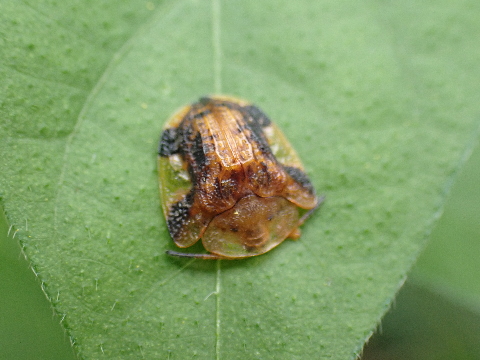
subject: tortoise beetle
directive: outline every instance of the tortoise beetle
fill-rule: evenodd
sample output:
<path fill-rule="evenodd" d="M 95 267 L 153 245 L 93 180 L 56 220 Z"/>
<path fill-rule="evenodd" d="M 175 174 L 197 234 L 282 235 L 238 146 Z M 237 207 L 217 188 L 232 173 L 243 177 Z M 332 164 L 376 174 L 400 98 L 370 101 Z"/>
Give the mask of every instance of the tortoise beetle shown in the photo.
<path fill-rule="evenodd" d="M 300 235 L 299 227 L 323 201 L 324 197 L 318 197 L 295 151 L 283 134 L 259 108 L 243 100 L 224 96 L 201 97 L 197 102 L 182 108 L 167 121 L 159 143 L 158 156 L 158 167 L 161 201 L 169 232 L 177 246 L 184 248 L 191 246 L 201 239 L 208 254 L 196 254 L 173 251 L 167 251 L 169 255 L 210 259 L 238 259 L 262 254 L 272 249 L 288 237 L 297 239 Z"/>

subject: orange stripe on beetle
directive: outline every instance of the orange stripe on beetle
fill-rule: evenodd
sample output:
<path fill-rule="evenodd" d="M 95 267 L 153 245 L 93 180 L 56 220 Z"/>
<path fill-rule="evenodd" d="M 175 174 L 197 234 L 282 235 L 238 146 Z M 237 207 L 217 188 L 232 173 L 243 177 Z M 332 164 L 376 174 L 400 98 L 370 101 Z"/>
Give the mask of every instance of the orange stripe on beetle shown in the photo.
<path fill-rule="evenodd" d="M 263 254 L 279 244 L 288 237 L 297 238 L 300 234 L 299 227 L 314 210 L 322 203 L 323 199 L 316 196 L 315 191 L 296 152 L 282 133 L 259 108 L 245 101 L 229 97 L 214 96 L 201 98 L 198 102 L 184 107 L 168 120 L 161 137 L 159 146 L 158 167 L 162 205 L 169 232 L 177 246 L 184 248 L 191 246 L 201 239 L 208 254 L 197 254 L 169 251 L 169 255 L 214 259 L 236 259 Z"/>

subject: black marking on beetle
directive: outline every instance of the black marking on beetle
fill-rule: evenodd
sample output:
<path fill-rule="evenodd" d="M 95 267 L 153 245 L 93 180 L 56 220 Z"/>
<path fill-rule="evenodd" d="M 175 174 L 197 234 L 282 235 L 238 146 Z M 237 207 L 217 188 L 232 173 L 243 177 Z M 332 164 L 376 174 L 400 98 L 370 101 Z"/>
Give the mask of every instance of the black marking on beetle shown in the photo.
<path fill-rule="evenodd" d="M 188 167 L 188 171 L 192 180 L 193 184 L 195 184 L 202 179 L 201 175 L 202 175 L 204 167 L 209 164 L 209 160 L 206 156 L 203 140 L 200 133 L 195 131 L 190 125 L 185 130 L 183 138 L 183 145 L 181 148 L 182 156 L 185 162 L 187 160 Z"/>
<path fill-rule="evenodd" d="M 190 111 L 184 118 L 181 123 L 179 128 L 182 128 L 182 143 L 183 141 L 182 147 L 186 147 L 188 143 L 192 141 L 194 138 L 195 131 L 191 125 L 193 115 Z"/>
<path fill-rule="evenodd" d="M 242 106 L 234 102 L 227 100 L 214 100 L 216 106 L 222 106 L 228 108 L 226 109 L 235 110 L 239 110 L 243 107 Z"/>
<path fill-rule="evenodd" d="M 207 109 L 205 110 L 204 110 L 193 115 L 192 118 L 193 119 L 203 118 L 204 117 L 208 115 L 212 114 L 211 110 Z"/>
<path fill-rule="evenodd" d="M 244 106 L 243 108 L 246 112 L 253 120 L 257 122 L 259 126 L 264 127 L 271 125 L 271 121 L 267 115 L 255 105 Z"/>
<path fill-rule="evenodd" d="M 248 123 L 248 125 L 251 131 L 250 132 L 249 140 L 254 143 L 258 144 L 259 148 L 264 155 L 269 157 L 272 158 L 273 156 L 269 145 L 262 128 L 261 127 L 258 122 L 254 121 Z"/>
<path fill-rule="evenodd" d="M 298 183 L 302 185 L 305 188 L 311 193 L 313 194 L 314 193 L 314 189 L 312 184 L 306 174 L 301 169 L 294 167 L 288 166 L 284 166 L 284 168 L 289 175 Z"/>
<path fill-rule="evenodd" d="M 257 186 L 264 187 L 268 186 L 271 180 L 271 175 L 268 171 L 268 167 L 263 161 L 259 163 L 260 167 L 248 167 L 246 173 L 246 177 L 251 181 L 257 185 Z"/>
<path fill-rule="evenodd" d="M 196 167 L 201 169 L 202 168 L 207 164 L 207 158 L 206 158 L 204 149 L 203 145 L 203 141 L 200 133 L 197 133 L 197 134 L 192 144 L 192 148 L 191 149 L 192 153 L 195 163 Z"/>
<path fill-rule="evenodd" d="M 163 157 L 167 157 L 179 153 L 178 135 L 177 128 L 169 128 L 164 130 L 164 131 L 159 142 L 158 154 Z"/>
<path fill-rule="evenodd" d="M 220 191 L 220 196 L 225 199 L 230 199 L 238 189 L 239 185 L 239 183 L 238 176 L 236 172 L 232 172 L 230 177 L 227 179 L 222 179 L 222 180 L 218 182 L 218 186 Z M 216 181 L 216 185 L 217 187 L 217 182 Z"/>
<path fill-rule="evenodd" d="M 204 106 L 209 104 L 212 100 L 210 97 L 206 96 L 202 96 L 201 98 L 200 96 L 198 103 L 199 103 Z"/>
<path fill-rule="evenodd" d="M 217 176 L 214 180 L 214 184 L 212 193 L 215 197 L 216 198 L 225 198 L 221 181 Z"/>
<path fill-rule="evenodd" d="M 251 130 L 250 141 L 254 142 L 260 145 L 260 149 L 264 155 L 271 153 L 270 147 L 264 133 L 264 127 L 269 126 L 271 122 L 267 115 L 264 113 L 257 107 L 252 105 L 242 107 L 240 111 L 244 117 L 245 121 L 245 125 Z"/>
<path fill-rule="evenodd" d="M 191 191 L 186 195 L 181 200 L 176 203 L 172 205 L 168 217 L 167 225 L 170 233 L 174 239 L 179 237 L 182 229 L 189 217 L 189 212 L 191 207 L 193 203 L 193 191 Z"/>

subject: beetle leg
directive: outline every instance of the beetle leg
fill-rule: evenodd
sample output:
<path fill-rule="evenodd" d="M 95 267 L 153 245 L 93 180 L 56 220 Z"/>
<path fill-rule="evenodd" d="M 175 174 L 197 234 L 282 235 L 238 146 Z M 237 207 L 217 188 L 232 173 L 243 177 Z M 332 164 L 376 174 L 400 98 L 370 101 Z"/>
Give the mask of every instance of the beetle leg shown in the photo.
<path fill-rule="evenodd" d="M 299 228 L 294 229 L 290 234 L 289 234 L 287 238 L 289 238 L 293 240 L 299 240 L 297 239 L 301 236 L 301 232 Z"/>
<path fill-rule="evenodd" d="M 171 250 L 167 250 L 166 253 L 167 255 L 179 257 L 195 258 L 202 259 L 210 260 L 221 259 L 231 259 L 229 258 L 214 254 L 208 254 L 188 253 L 184 253 Z"/>
<path fill-rule="evenodd" d="M 324 195 L 317 197 L 317 203 L 315 207 L 311 209 L 302 216 L 299 220 L 298 226 L 300 226 L 310 217 L 312 213 L 322 205 L 325 199 L 325 195 Z"/>

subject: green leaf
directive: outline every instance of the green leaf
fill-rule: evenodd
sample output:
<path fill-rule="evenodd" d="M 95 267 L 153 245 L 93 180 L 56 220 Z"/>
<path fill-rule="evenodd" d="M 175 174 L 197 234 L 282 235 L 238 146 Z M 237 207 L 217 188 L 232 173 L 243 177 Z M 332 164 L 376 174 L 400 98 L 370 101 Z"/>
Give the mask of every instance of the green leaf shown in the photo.
<path fill-rule="evenodd" d="M 1 196 L 7 217 L 65 326 L 80 358 L 220 358 L 354 358 L 384 313 L 422 246 L 443 202 L 446 189 L 478 129 L 478 63 L 480 52 L 475 40 L 480 34 L 477 1 L 398 2 L 310 1 L 214 1 L 112 2 L 4 2 L 0 5 L 1 61 L 0 74 Z M 269 253 L 249 260 L 213 262 L 167 258 L 164 249 L 174 249 L 160 212 L 155 164 L 156 145 L 162 124 L 175 109 L 205 94 L 219 91 L 248 99 L 261 107 L 280 125 L 299 152 L 319 193 L 327 194 L 326 204 L 303 228 L 303 237 L 297 242 L 288 241 Z"/>

